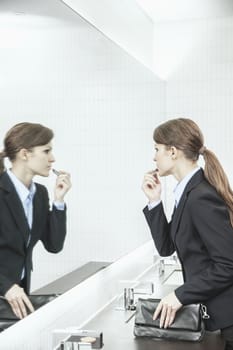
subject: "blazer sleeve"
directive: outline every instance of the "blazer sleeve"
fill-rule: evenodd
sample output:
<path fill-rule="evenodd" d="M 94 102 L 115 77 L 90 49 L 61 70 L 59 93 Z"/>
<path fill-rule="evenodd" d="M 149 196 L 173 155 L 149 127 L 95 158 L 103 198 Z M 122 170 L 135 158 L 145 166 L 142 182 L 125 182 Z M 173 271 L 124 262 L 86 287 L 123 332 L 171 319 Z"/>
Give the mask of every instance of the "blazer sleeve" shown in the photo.
<path fill-rule="evenodd" d="M 0 295 L 3 296 L 4 296 L 9 289 L 16 283 L 15 281 L 10 279 L 11 278 L 6 277 L 6 271 L 2 272 L 4 273 L 0 272 Z M 1 315 L 0 317 L 1 319 Z"/>
<path fill-rule="evenodd" d="M 58 209 L 53 205 L 50 211 L 49 204 L 49 199 L 47 190 L 44 186 L 43 200 L 45 211 L 45 215 L 47 219 L 44 226 L 41 238 L 40 238 L 46 250 L 50 252 L 55 253 L 60 252 L 63 248 L 66 235 L 66 205 L 63 211 Z"/>
<path fill-rule="evenodd" d="M 170 234 L 170 223 L 168 223 L 163 207 L 162 202 L 161 203 L 151 210 L 149 210 L 147 206 L 143 209 L 143 211 L 150 229 L 152 236 L 154 242 L 160 256 L 169 256 L 173 254 L 175 250 L 175 248 L 172 240 Z"/>
<path fill-rule="evenodd" d="M 200 192 L 187 208 L 191 214 L 190 221 L 191 219 L 195 230 L 204 244 L 208 253 L 208 258 L 210 262 L 208 267 L 206 267 L 196 276 L 176 289 L 175 293 L 182 304 L 186 304 L 204 301 L 213 297 L 219 294 L 225 289 L 233 285 L 233 229 L 230 222 L 229 212 L 222 198 L 214 191 L 214 190 L 204 194 Z"/>

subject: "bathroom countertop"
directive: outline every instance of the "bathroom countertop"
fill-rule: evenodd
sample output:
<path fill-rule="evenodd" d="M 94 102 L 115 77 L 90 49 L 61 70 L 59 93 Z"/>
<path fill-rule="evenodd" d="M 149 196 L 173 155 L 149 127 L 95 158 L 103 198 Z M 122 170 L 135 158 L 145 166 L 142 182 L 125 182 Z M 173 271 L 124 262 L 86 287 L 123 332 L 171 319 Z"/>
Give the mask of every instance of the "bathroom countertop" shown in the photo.
<path fill-rule="evenodd" d="M 220 336 L 219 332 L 207 332 L 202 341 L 197 343 L 188 342 L 156 340 L 141 338 L 135 338 L 133 334 L 134 320 L 134 316 L 127 322 L 126 322 L 129 318 L 129 311 L 118 311 L 114 309 L 114 302 L 107 307 L 91 321 L 84 326 L 85 329 L 95 329 L 103 332 L 103 339 L 104 345 L 103 349 L 110 350 L 182 350 L 224 350 L 224 344 Z"/>
<path fill-rule="evenodd" d="M 224 343 L 219 332 L 207 332 L 201 342 L 189 342 L 157 340 L 142 338 L 135 338 L 133 333 L 134 323 L 134 312 L 121 310 L 116 309 L 117 302 L 115 300 L 110 304 L 100 313 L 83 327 L 85 329 L 94 329 L 103 332 L 104 349 L 111 350 L 187 350 L 187 348 L 190 350 L 224 350 Z M 167 284 L 166 282 L 174 270 L 177 271 L 175 266 L 166 266 L 164 275 L 159 277 L 155 272 L 153 268 L 149 270 L 146 276 L 144 276 L 144 280 L 153 280 L 153 276 L 156 277 L 154 294 L 150 297 L 161 298 L 169 293 L 177 287 L 177 285 Z"/>

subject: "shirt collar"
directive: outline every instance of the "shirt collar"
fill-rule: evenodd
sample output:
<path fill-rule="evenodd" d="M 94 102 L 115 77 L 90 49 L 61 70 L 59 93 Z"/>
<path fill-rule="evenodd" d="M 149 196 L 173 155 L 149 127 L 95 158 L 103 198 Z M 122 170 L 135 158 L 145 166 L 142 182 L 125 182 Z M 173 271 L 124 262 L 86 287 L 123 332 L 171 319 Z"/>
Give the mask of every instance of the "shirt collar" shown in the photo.
<path fill-rule="evenodd" d="M 29 195 L 33 198 L 36 191 L 36 186 L 34 182 L 32 182 L 29 189 L 18 179 L 10 169 L 9 170 L 8 168 L 7 173 L 11 180 L 19 196 L 21 201 L 24 202 Z"/>
<path fill-rule="evenodd" d="M 198 167 L 196 168 L 185 176 L 176 186 L 174 189 L 174 194 L 176 208 L 178 205 L 180 200 L 186 186 L 195 173 L 200 170 L 200 167 Z"/>

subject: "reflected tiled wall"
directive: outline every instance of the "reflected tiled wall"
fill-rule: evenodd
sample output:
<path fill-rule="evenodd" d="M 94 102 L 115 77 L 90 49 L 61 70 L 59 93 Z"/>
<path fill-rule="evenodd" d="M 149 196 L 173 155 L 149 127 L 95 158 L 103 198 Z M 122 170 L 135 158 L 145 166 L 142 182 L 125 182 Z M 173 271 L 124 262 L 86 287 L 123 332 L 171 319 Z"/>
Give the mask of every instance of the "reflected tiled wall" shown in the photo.
<path fill-rule="evenodd" d="M 62 11 L 67 11 L 66 20 L 49 17 L 31 15 L 9 18 L 0 30 L 2 34 L 0 41 L 0 61 L 1 139 L 12 125 L 20 121 L 32 121 L 44 123 L 55 131 L 54 148 L 57 169 L 65 169 L 71 173 L 73 186 L 67 197 L 68 213 L 68 232 L 64 250 L 56 255 L 47 253 L 39 243 L 34 252 L 34 266 L 32 289 L 37 288 L 89 261 L 114 261 L 139 246 L 150 238 L 142 213 L 142 208 L 147 202 L 141 190 L 141 184 L 144 173 L 152 168 L 153 149 L 152 132 L 154 127 L 165 114 L 165 84 L 152 73 L 60 2 L 56 2 L 58 6 L 63 6 Z M 37 179 L 49 187 L 52 196 L 55 176 L 51 175 L 49 179 Z M 3 39 L 8 35 L 8 41 Z"/>

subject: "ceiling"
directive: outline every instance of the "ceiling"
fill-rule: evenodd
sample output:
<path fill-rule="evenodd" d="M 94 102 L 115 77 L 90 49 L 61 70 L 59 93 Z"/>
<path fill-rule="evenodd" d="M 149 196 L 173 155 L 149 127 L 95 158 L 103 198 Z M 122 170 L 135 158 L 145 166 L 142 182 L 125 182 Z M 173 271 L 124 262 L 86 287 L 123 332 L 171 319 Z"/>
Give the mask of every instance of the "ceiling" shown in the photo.
<path fill-rule="evenodd" d="M 146 14 L 149 17 L 155 22 L 178 20 L 203 19 L 210 18 L 216 18 L 220 17 L 233 16 L 233 0 L 135 0 L 138 4 Z"/>

